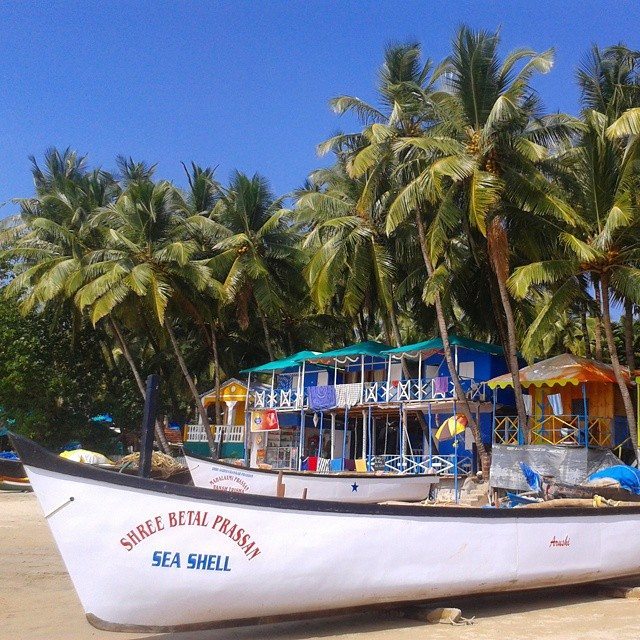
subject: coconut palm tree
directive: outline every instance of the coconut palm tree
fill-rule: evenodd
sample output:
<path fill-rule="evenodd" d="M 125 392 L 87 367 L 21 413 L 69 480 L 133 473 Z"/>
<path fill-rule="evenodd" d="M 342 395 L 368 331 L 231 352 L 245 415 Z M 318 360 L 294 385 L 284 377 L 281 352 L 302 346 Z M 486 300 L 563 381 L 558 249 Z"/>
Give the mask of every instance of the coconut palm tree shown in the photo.
<path fill-rule="evenodd" d="M 249 327 L 251 313 L 258 315 L 263 330 L 269 357 L 275 360 L 276 348 L 269 327 L 270 322 L 279 323 L 289 300 L 293 298 L 291 294 L 299 285 L 299 274 L 303 266 L 304 254 L 299 248 L 299 235 L 290 218 L 290 212 L 282 207 L 281 201 L 274 198 L 266 180 L 257 174 L 251 177 L 235 171 L 228 186 L 223 192 L 213 211 L 212 219 L 225 236 L 213 246 L 214 255 L 207 264 L 222 283 L 225 295 L 234 302 L 239 326 L 243 331 Z"/>
<path fill-rule="evenodd" d="M 357 207 L 365 180 L 348 178 L 343 166 L 338 163 L 333 168 L 312 174 L 312 180 L 320 182 L 319 189 L 313 188 L 299 193 L 296 205 L 297 220 L 308 232 L 302 246 L 311 253 L 305 272 L 313 301 L 320 311 L 325 312 L 337 304 L 336 312 L 355 320 L 363 314 L 372 318 L 379 315 L 385 328 L 386 341 L 400 344 L 393 292 L 394 265 L 383 230 L 384 219 L 380 219 L 380 200 L 376 199 L 365 212 Z"/>
<path fill-rule="evenodd" d="M 415 224 L 420 251 L 429 279 L 435 275 L 434 262 L 427 248 L 427 234 L 424 221 L 427 184 L 423 181 L 416 181 L 416 171 L 421 174 L 424 167 L 411 151 L 410 145 L 420 146 L 427 154 L 450 154 L 462 151 L 462 146 L 455 140 L 445 135 L 439 124 L 441 120 L 433 84 L 441 72 L 441 67 L 434 70 L 431 62 L 420 63 L 420 49 L 418 44 L 387 48 L 380 74 L 379 94 L 382 105 L 379 110 L 356 99 L 343 96 L 334 100 L 334 107 L 340 112 L 352 109 L 358 113 L 366 126 L 360 136 L 337 137 L 324 144 L 322 151 L 329 145 L 343 155 L 351 177 L 365 181 L 354 209 L 363 217 L 363 212 L 374 205 L 380 210 L 378 217 L 389 235 L 409 219 Z M 425 301 L 435 306 L 438 329 L 456 393 L 474 434 L 484 470 L 489 470 L 489 458 L 457 373 L 449 340 L 448 325 L 440 291 L 436 290 Z M 350 154 L 345 152 L 351 146 Z"/>
<path fill-rule="evenodd" d="M 534 341 L 547 331 L 549 323 L 570 305 L 585 294 L 585 286 L 579 279 L 589 276 L 599 290 L 604 332 L 611 361 L 623 400 L 631 437 L 636 449 L 635 414 L 626 379 L 621 370 L 614 340 L 610 309 L 610 301 L 612 294 L 636 304 L 640 301 L 640 210 L 634 196 L 639 180 L 640 145 L 638 140 L 632 140 L 626 145 L 611 139 L 607 134 L 616 131 L 605 114 L 588 110 L 584 115 L 587 128 L 582 138 L 581 145 L 573 151 L 575 172 L 583 198 L 579 205 L 587 225 L 573 233 L 566 231 L 560 234 L 561 249 L 555 259 L 531 263 L 515 270 L 509 281 L 510 289 L 516 297 L 524 297 L 531 286 L 554 285 L 553 294 L 528 332 L 527 341 Z"/>
<path fill-rule="evenodd" d="M 577 123 L 564 115 L 542 116 L 539 112 L 538 101 L 529 84 L 533 72 L 547 72 L 552 66 L 552 51 L 540 54 L 527 50 L 516 50 L 501 61 L 498 52 L 499 38 L 497 34 L 477 32 L 462 26 L 453 41 L 453 51 L 442 70 L 443 91 L 436 93 L 433 98 L 442 121 L 434 131 L 428 131 L 417 138 L 399 141 L 398 149 L 412 151 L 405 163 L 410 170 L 416 155 L 419 161 L 415 174 L 402 190 L 390 210 L 389 222 L 392 227 L 416 209 L 416 204 L 430 202 L 433 212 L 429 243 L 434 251 L 430 261 L 443 252 L 447 237 L 460 220 L 479 267 L 485 256 L 489 269 L 488 285 L 514 386 L 519 422 L 526 429 L 527 422 L 522 391 L 518 376 L 518 336 L 516 316 L 506 284 L 512 259 L 511 228 L 524 218 L 536 225 L 535 219 L 574 224 L 578 217 L 547 179 L 547 171 L 551 170 L 549 147 L 567 139 L 574 133 Z M 438 272 L 432 267 L 432 279 Z"/>
<path fill-rule="evenodd" d="M 92 225 L 104 232 L 104 246 L 90 253 L 84 273 L 86 283 L 76 292 L 75 301 L 80 309 L 88 309 L 94 324 L 105 318 L 112 318 L 119 312 L 127 314 L 135 313 L 145 315 L 166 331 L 178 363 L 194 399 L 212 451 L 215 447 L 207 415 L 178 343 L 171 317 L 180 317 L 186 303 L 195 296 L 206 296 L 215 300 L 219 295 L 220 289 L 204 259 L 197 256 L 199 245 L 192 237 L 192 217 L 186 217 L 176 205 L 176 198 L 173 186 L 165 181 L 155 183 L 148 179 L 129 181 L 127 187 L 114 203 L 102 209 L 92 220 Z"/>

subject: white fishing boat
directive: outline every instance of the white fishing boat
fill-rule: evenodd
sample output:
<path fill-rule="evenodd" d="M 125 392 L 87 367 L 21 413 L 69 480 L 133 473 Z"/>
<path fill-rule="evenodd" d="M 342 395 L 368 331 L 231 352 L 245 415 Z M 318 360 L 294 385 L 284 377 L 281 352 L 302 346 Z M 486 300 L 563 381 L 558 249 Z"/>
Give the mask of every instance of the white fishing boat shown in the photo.
<path fill-rule="evenodd" d="M 279 476 L 282 480 L 284 497 L 359 503 L 375 503 L 393 500 L 400 501 L 419 501 L 428 497 L 431 485 L 439 482 L 438 476 L 423 474 L 419 475 L 344 473 L 323 474 L 319 473 L 286 471 L 280 476 L 280 471 L 240 467 L 192 454 L 185 454 L 186 461 L 195 486 L 212 489 L 240 493 L 274 497 L 278 495 Z"/>
<path fill-rule="evenodd" d="M 266 618 L 324 612 L 384 603 L 396 603 L 484 592 L 494 592 L 579 583 L 640 573 L 640 507 L 505 509 L 480 509 L 389 505 L 369 505 L 267 497 L 182 486 L 110 472 L 60 459 L 24 438 L 13 439 L 91 625 L 108 630 L 159 632 L 209 628 L 223 623 L 258 622 Z"/>

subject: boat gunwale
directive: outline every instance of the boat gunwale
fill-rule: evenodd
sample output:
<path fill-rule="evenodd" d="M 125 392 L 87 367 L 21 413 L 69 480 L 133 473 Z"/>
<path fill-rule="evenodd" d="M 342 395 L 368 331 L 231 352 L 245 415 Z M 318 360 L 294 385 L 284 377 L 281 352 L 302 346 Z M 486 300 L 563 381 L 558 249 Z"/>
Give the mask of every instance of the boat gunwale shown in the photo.
<path fill-rule="evenodd" d="M 184 453 L 185 458 L 189 457 L 204 462 L 219 465 L 237 471 L 249 471 L 254 473 L 263 474 L 277 475 L 282 472 L 284 476 L 294 476 L 308 478 L 355 478 L 378 479 L 386 480 L 408 479 L 425 478 L 430 479 L 440 477 L 436 473 L 426 474 L 413 474 L 383 473 L 377 476 L 375 472 L 367 473 L 349 472 L 325 473 L 321 473 L 310 471 L 304 472 L 292 470 L 280 469 L 262 469 L 253 467 L 239 466 L 229 463 L 219 461 L 209 457 L 192 453 L 185 450 Z"/>
<path fill-rule="evenodd" d="M 5 477 L 17 480 L 20 479 L 26 478 L 26 472 L 23 464 L 21 460 L 11 460 L 13 459 L 0 458 L 0 477 Z"/>
<path fill-rule="evenodd" d="M 340 502 L 245 494 L 177 484 L 164 481 L 111 472 L 56 456 L 29 439 L 10 433 L 11 440 L 25 466 L 92 481 L 160 494 L 243 507 L 259 507 L 279 510 L 351 515 L 384 516 L 403 516 L 417 518 L 515 519 L 573 517 L 579 516 L 600 517 L 615 515 L 640 515 L 640 505 L 631 507 L 624 506 L 600 508 L 582 507 L 566 507 L 530 509 L 509 509 L 451 506 L 395 505 Z"/>

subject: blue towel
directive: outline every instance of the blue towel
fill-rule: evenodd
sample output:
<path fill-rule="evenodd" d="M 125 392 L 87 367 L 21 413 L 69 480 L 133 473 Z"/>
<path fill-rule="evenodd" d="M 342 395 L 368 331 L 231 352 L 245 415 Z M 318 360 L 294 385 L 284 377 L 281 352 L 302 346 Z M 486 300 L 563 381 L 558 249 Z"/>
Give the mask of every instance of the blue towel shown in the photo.
<path fill-rule="evenodd" d="M 317 386 L 308 388 L 309 408 L 315 411 L 321 411 L 330 409 L 336 407 L 336 395 L 334 386 Z"/>
<path fill-rule="evenodd" d="M 626 465 L 616 465 L 599 471 L 592 474 L 587 478 L 587 482 L 597 479 L 611 479 L 618 482 L 621 488 L 640 496 L 640 470 Z"/>

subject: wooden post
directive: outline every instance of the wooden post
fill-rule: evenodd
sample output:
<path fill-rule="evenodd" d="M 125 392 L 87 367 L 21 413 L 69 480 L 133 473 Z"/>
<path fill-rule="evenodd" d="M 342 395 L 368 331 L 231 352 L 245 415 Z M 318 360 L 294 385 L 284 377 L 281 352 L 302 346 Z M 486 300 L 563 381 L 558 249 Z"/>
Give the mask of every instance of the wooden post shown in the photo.
<path fill-rule="evenodd" d="M 300 418 L 299 440 L 298 461 L 297 470 L 301 472 L 303 463 L 305 444 L 305 421 L 306 417 L 304 408 L 303 410 L 302 408 Z"/>
<path fill-rule="evenodd" d="M 368 440 L 367 435 L 367 410 L 363 409 L 362 412 L 362 416 L 363 420 L 362 425 L 362 457 L 366 462 L 367 456 L 367 446 Z"/>
<path fill-rule="evenodd" d="M 151 469 L 155 423 L 160 377 L 156 374 L 150 374 L 147 379 L 142 425 L 140 457 L 138 475 L 142 477 L 149 477 Z"/>
<path fill-rule="evenodd" d="M 342 456 L 341 458 L 342 462 L 341 466 L 341 470 L 344 471 L 345 467 L 346 453 L 347 431 L 348 425 L 348 407 L 345 407 L 344 427 L 343 436 Z"/>
<path fill-rule="evenodd" d="M 585 448 L 588 448 L 589 444 L 589 427 L 588 420 L 589 422 L 588 410 L 588 406 L 586 390 L 586 383 L 583 381 L 582 386 L 583 406 L 585 427 L 584 431 L 585 435 Z M 596 441 L 596 445 L 600 445 L 600 441 Z"/>
<path fill-rule="evenodd" d="M 275 406 L 279 406 L 275 399 L 274 393 L 275 379 L 275 370 L 272 370 L 271 383 L 271 389 L 270 400 L 274 402 L 275 402 Z M 268 402 L 267 404 L 268 408 L 273 408 L 275 407 Z"/>
<path fill-rule="evenodd" d="M 330 442 L 330 460 L 334 459 L 335 438 L 336 432 L 335 434 L 336 428 L 336 413 L 332 411 L 331 416 Z"/>
<path fill-rule="evenodd" d="M 247 391 L 245 401 L 244 431 L 243 438 L 244 455 L 243 455 L 245 467 L 249 467 L 249 461 L 250 425 L 251 425 L 249 408 L 250 390 L 251 372 L 249 372 L 247 382 Z"/>
<path fill-rule="evenodd" d="M 304 403 L 304 380 L 306 364 L 306 361 L 303 360 L 301 368 L 299 365 L 299 376 L 300 376 L 298 388 L 299 388 L 298 396 L 296 404 L 296 408 L 304 408 L 305 404 Z"/>
<path fill-rule="evenodd" d="M 279 470 L 277 480 L 277 488 L 276 495 L 281 498 L 286 496 L 285 495 L 286 486 L 283 482 L 283 472 Z"/>

